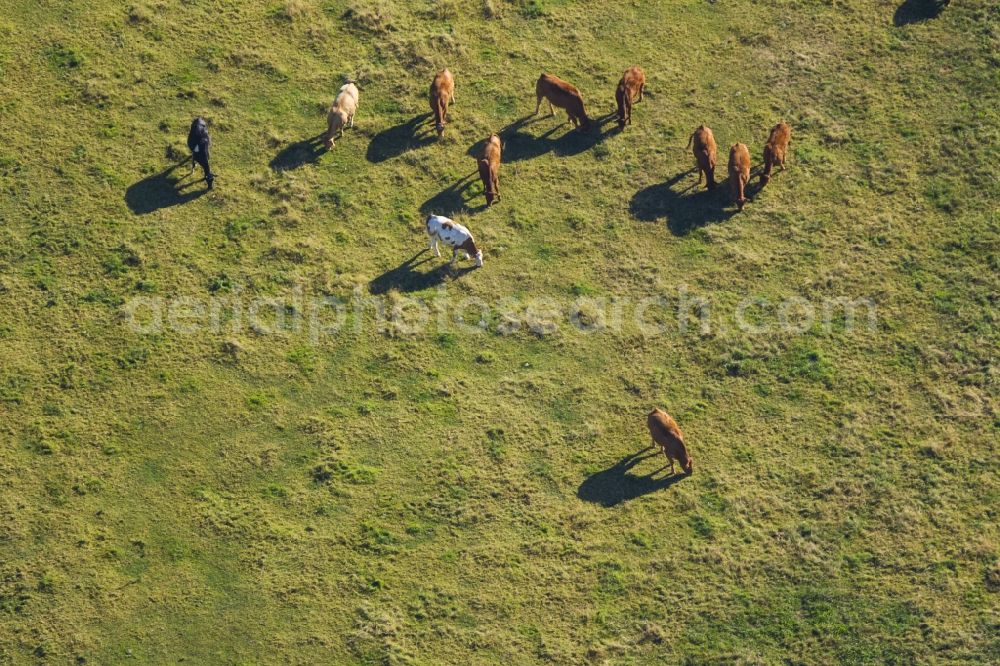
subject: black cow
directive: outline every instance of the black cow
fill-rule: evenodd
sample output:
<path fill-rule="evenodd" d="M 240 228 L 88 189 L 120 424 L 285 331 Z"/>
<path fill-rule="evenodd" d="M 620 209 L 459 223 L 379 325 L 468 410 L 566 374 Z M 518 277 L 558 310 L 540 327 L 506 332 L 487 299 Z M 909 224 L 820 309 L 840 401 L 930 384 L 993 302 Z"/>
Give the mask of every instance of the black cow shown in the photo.
<path fill-rule="evenodd" d="M 203 118 L 199 117 L 192 122 L 187 141 L 187 144 L 192 153 L 192 170 L 193 172 L 195 162 L 201 165 L 204 173 L 208 189 L 212 189 L 215 176 L 212 173 L 209 166 L 209 150 L 211 141 L 208 133 L 206 123 Z"/>

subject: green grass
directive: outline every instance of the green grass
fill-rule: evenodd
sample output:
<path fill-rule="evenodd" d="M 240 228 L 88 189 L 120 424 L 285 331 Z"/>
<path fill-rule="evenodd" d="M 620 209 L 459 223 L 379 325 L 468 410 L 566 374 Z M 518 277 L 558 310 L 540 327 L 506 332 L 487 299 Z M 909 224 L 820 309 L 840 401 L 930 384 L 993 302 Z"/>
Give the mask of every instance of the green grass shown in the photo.
<path fill-rule="evenodd" d="M 485 0 L 407 3 L 325 0 L 248 3 L 167 2 L 9 3 L 0 22 L 0 632 L 0 663 L 226 663 L 946 663 L 998 661 L 997 325 L 1000 14 L 985 0 L 954 1 L 936 19 L 894 26 L 897 1 L 619 2 Z M 769 128 L 781 118 L 794 127 L 788 167 L 739 214 L 720 197 L 695 196 L 686 136 L 702 121 L 714 128 L 723 166 L 730 143 L 747 142 L 757 164 Z M 534 110 L 534 79 L 547 70 L 579 85 L 594 118 L 610 113 L 619 73 L 636 62 L 648 73 L 647 95 L 626 132 L 578 136 L 557 115 L 510 126 Z M 422 211 L 454 212 L 485 247 L 484 269 L 450 272 L 436 259 L 408 270 L 404 262 L 426 246 Z M 631 460 L 649 442 L 643 418 L 654 404 L 674 414 L 690 441 L 696 473 L 680 482 L 663 476 L 661 459 Z M 169 195 L 190 120 L 199 113 L 210 120 L 218 181 L 210 194 Z M 871 298 L 878 314 L 874 328 L 787 312 L 793 331 L 776 327 L 779 303 Z M 325 110 L 346 76 L 362 89 L 356 126 L 328 153 L 304 143 L 325 129 Z M 506 127 L 501 203 L 486 212 L 469 147 Z M 427 89 L 435 69 L 447 65 L 456 76 L 457 100 L 443 140 L 426 140 Z M 549 313 L 541 299 L 580 305 L 580 323 L 613 321 L 612 300 L 626 307 L 621 331 L 582 333 Z M 336 334 L 311 336 L 313 296 L 344 302 Z M 710 299 L 712 327 L 703 332 L 692 307 L 684 332 L 671 312 L 697 298 Z M 660 297 L 645 318 L 660 334 L 644 335 L 628 313 L 645 298 Z M 401 315 L 380 327 L 377 307 L 352 308 L 354 289 Z M 253 326 L 231 304 L 269 298 Z M 439 326 L 438 313 L 461 303 L 464 325 Z M 746 298 L 758 299 L 743 318 L 765 330 L 742 331 L 734 314 Z M 339 321 L 332 301 L 320 322 Z M 477 302 L 491 304 L 482 330 Z M 428 303 L 427 322 L 409 298 Z"/>

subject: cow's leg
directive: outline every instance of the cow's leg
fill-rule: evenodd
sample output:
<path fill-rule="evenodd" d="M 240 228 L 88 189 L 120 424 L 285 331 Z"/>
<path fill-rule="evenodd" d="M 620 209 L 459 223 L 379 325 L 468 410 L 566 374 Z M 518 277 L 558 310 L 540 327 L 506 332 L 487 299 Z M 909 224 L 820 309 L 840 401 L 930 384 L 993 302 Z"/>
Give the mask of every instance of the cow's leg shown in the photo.
<path fill-rule="evenodd" d="M 453 254 L 450 264 L 454 264 L 457 260 L 459 249 L 460 248 L 457 247 L 453 248 Z"/>
<path fill-rule="evenodd" d="M 696 186 L 701 184 L 704 172 L 700 165 L 697 167 L 698 173 L 698 180 L 696 184 Z"/>
<path fill-rule="evenodd" d="M 206 178 L 210 175 L 210 171 L 207 158 L 203 153 L 199 152 L 194 154 L 193 159 L 200 165 Z"/>
<path fill-rule="evenodd" d="M 550 117 L 555 115 L 554 108 L 551 102 L 549 99 Z"/>
<path fill-rule="evenodd" d="M 352 112 L 349 117 L 349 127 L 353 129 L 354 127 L 354 113 Z"/>
<path fill-rule="evenodd" d="M 639 88 L 638 95 L 638 100 L 636 101 L 640 102 L 643 100 L 644 86 L 646 84 L 641 84 Z"/>
<path fill-rule="evenodd" d="M 438 245 L 438 240 L 436 236 L 431 236 L 430 240 L 430 244 L 429 246 L 431 251 L 433 251 L 436 257 L 440 257 L 440 251 Z"/>
<path fill-rule="evenodd" d="M 536 104 L 536 109 L 533 115 L 538 115 L 540 109 L 540 105 L 542 100 L 542 96 L 538 94 Z"/>

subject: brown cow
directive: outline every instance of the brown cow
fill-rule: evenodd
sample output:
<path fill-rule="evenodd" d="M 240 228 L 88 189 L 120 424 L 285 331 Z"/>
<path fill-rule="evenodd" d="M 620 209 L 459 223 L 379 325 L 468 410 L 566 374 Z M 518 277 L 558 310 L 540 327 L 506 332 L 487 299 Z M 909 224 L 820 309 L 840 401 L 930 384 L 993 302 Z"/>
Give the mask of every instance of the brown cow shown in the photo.
<path fill-rule="evenodd" d="M 435 125 L 439 138 L 443 135 L 449 105 L 455 102 L 453 74 L 446 68 L 437 73 L 430 87 L 430 105 L 435 118 Z"/>
<path fill-rule="evenodd" d="M 764 159 L 764 169 L 761 175 L 761 186 L 768 185 L 773 166 L 780 166 L 783 172 L 791 131 L 790 126 L 782 121 L 775 125 L 772 129 L 768 140 L 764 147 L 763 155 Z"/>
<path fill-rule="evenodd" d="M 624 72 L 623 76 L 618 84 L 615 95 L 617 105 L 618 123 L 619 129 L 624 129 L 626 124 L 631 124 L 631 113 L 633 101 L 642 102 L 645 83 L 645 74 L 639 66 L 633 66 Z"/>
<path fill-rule="evenodd" d="M 502 150 L 500 137 L 493 133 L 489 138 L 484 149 L 482 157 L 478 161 L 478 168 L 480 177 L 483 183 L 487 206 L 491 206 L 494 202 L 500 200 L 499 185 L 499 172 Z"/>
<path fill-rule="evenodd" d="M 543 98 L 548 100 L 550 108 L 550 115 L 555 115 L 553 106 L 565 109 L 571 122 L 582 130 L 587 130 L 590 125 L 590 120 L 586 114 L 581 93 L 575 86 L 552 75 L 542 73 L 536 84 L 536 93 L 537 99 L 535 115 L 539 112 L 541 102 Z"/>
<path fill-rule="evenodd" d="M 693 460 L 689 454 L 684 441 L 683 435 L 674 419 L 660 408 L 656 408 L 648 414 L 647 423 L 654 445 L 659 445 L 664 454 L 670 462 L 672 474 L 675 470 L 674 465 L 675 460 L 680 463 L 686 475 L 690 475 L 693 471 Z"/>
<path fill-rule="evenodd" d="M 687 147 L 693 147 L 693 153 L 696 160 L 699 173 L 698 185 L 701 183 L 702 175 L 706 176 L 707 190 L 714 190 L 716 183 L 714 177 L 714 170 L 716 166 L 717 154 L 717 147 L 712 130 L 702 123 L 690 136 Z"/>
<path fill-rule="evenodd" d="M 729 182 L 735 202 L 741 211 L 746 202 L 751 200 L 745 193 L 745 189 L 749 181 L 750 173 L 750 156 L 746 144 L 736 143 L 731 146 L 728 166 Z"/>

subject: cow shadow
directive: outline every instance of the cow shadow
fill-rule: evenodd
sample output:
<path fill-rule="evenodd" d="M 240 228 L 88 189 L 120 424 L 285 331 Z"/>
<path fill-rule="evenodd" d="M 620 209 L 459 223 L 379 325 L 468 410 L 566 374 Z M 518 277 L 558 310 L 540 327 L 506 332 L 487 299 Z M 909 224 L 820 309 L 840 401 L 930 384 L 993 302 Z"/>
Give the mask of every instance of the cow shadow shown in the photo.
<path fill-rule="evenodd" d="M 893 17 L 893 22 L 896 27 L 901 27 L 913 23 L 926 21 L 938 17 L 949 4 L 951 0 L 905 0 L 902 4 L 897 7 Z"/>
<path fill-rule="evenodd" d="M 665 218 L 669 230 L 675 235 L 682 236 L 697 228 L 710 224 L 722 222 L 733 216 L 738 211 L 732 203 L 727 182 L 717 182 L 715 189 L 711 191 L 704 189 L 704 182 L 700 185 L 691 184 L 685 187 L 680 187 L 680 181 L 697 170 L 692 169 L 677 175 L 665 182 L 652 185 L 637 192 L 630 201 L 630 213 L 639 221 L 654 222 Z M 749 189 L 753 182 L 752 178 L 746 193 L 752 195 Z"/>
<path fill-rule="evenodd" d="M 270 168 L 277 171 L 292 170 L 299 168 L 307 164 L 316 162 L 326 150 L 324 138 L 326 136 L 325 132 L 310 138 L 293 143 L 287 146 L 274 156 L 269 163 Z"/>
<path fill-rule="evenodd" d="M 198 183 L 204 182 L 204 178 L 188 180 L 193 174 L 189 172 L 179 177 L 174 173 L 178 168 L 190 164 L 190 160 L 184 160 L 158 173 L 143 179 L 128 187 L 125 193 L 126 204 L 133 213 L 143 215 L 165 208 L 186 203 L 202 196 L 207 192 L 207 188 L 189 189 Z"/>
<path fill-rule="evenodd" d="M 559 156 L 572 156 L 583 152 L 592 148 L 609 137 L 621 132 L 617 125 L 616 114 L 612 113 L 592 119 L 591 127 L 586 131 L 576 131 L 568 132 L 555 139 L 554 153 Z"/>
<path fill-rule="evenodd" d="M 445 255 L 440 258 L 441 263 L 425 271 L 416 270 L 420 267 L 438 260 L 428 249 L 424 249 L 405 261 L 397 267 L 389 270 L 372 280 L 369 284 L 369 292 L 374 295 L 381 295 L 393 290 L 404 292 L 420 291 L 438 285 L 449 279 L 456 279 L 474 270 L 476 266 L 455 267 L 448 263 Z"/>
<path fill-rule="evenodd" d="M 437 138 L 436 132 L 432 126 L 421 129 L 421 125 L 434 114 L 424 113 L 416 116 L 405 122 L 387 129 L 375 135 L 369 143 L 366 154 L 366 159 L 373 163 L 379 163 L 398 156 L 408 150 L 422 147 L 434 142 Z"/>
<path fill-rule="evenodd" d="M 590 128 L 584 132 L 573 128 L 567 119 L 537 136 L 524 130 L 527 125 L 553 118 L 546 115 L 533 116 L 529 115 L 521 118 L 504 128 L 498 133 L 503 144 L 503 162 L 514 162 L 532 159 L 551 152 L 559 156 L 571 156 L 579 154 L 593 147 L 613 134 L 619 131 L 616 123 L 607 129 L 607 125 L 617 117 L 613 113 L 592 119 Z M 470 147 L 468 154 L 477 158 L 481 153 L 485 139 Z M 570 128 L 557 137 L 553 136 L 563 127 Z"/>
<path fill-rule="evenodd" d="M 420 211 L 423 215 L 436 214 L 450 217 L 457 213 L 462 212 L 476 213 L 486 209 L 485 198 L 483 205 L 473 208 L 468 206 L 468 202 L 477 196 L 476 192 L 470 192 L 470 188 L 477 182 L 478 171 L 466 176 L 425 201 L 420 207 Z M 477 195 L 482 196 L 482 191 Z"/>
<path fill-rule="evenodd" d="M 576 492 L 579 499 L 609 508 L 645 495 L 666 489 L 687 477 L 682 474 L 675 474 L 657 477 L 655 476 L 668 467 L 664 466 L 646 475 L 639 475 L 632 472 L 633 468 L 645 460 L 663 456 L 659 451 L 649 447 L 623 458 L 607 469 L 592 474 L 583 481 Z"/>

